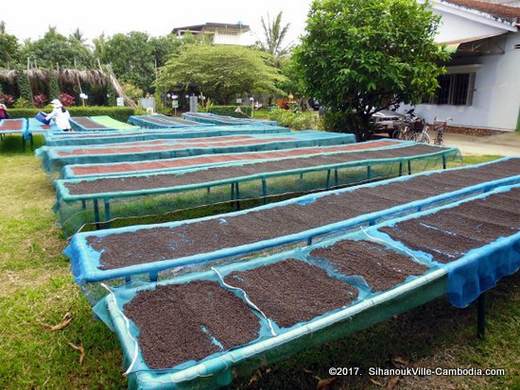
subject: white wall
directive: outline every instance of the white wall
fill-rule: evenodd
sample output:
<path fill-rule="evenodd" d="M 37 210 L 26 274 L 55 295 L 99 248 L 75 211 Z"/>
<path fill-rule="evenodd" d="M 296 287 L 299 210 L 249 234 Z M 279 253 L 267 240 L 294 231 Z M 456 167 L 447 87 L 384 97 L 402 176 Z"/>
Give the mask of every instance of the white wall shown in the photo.
<path fill-rule="evenodd" d="M 227 34 L 220 32 L 216 31 L 214 35 L 214 43 L 217 44 L 240 45 L 250 45 L 255 42 L 252 41 L 252 36 L 250 33 L 236 34 Z"/>
<path fill-rule="evenodd" d="M 446 43 L 455 41 L 491 36 L 505 32 L 503 30 L 490 26 L 485 25 L 459 16 L 434 10 L 434 13 L 442 17 L 439 33 L 435 40 L 440 43 Z"/>
<path fill-rule="evenodd" d="M 416 106 L 416 113 L 431 123 L 436 116 L 440 120 L 453 119 L 452 125 L 508 130 L 516 130 L 520 106 L 520 49 L 514 49 L 514 44 L 520 44 L 520 33 L 510 33 L 505 45 L 505 54 L 479 57 L 478 61 L 481 66 L 471 71 L 476 71 L 475 88 L 472 106 L 437 105 L 423 104 Z M 405 110 L 407 106 L 400 109 Z"/>

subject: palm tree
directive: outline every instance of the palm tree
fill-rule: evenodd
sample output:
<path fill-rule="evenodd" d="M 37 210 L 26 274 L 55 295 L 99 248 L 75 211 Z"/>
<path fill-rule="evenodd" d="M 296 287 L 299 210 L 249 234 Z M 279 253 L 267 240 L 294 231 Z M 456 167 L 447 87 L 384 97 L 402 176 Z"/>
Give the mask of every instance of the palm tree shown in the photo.
<path fill-rule="evenodd" d="M 283 13 L 281 10 L 273 21 L 268 13 L 266 20 L 263 16 L 261 20 L 265 36 L 265 42 L 259 42 L 260 47 L 265 51 L 272 54 L 278 62 L 280 58 L 289 52 L 290 48 L 286 46 L 283 46 L 283 42 L 288 32 L 290 24 L 282 25 L 282 19 Z"/>
<path fill-rule="evenodd" d="M 83 34 L 78 27 L 71 35 L 71 38 L 77 41 L 82 44 L 84 44 L 86 40 Z"/>

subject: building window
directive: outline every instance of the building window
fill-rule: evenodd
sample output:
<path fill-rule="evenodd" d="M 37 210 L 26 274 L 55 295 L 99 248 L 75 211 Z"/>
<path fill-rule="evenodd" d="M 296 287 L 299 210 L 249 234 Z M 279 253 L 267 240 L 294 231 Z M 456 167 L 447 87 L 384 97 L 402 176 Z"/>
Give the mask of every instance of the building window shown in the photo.
<path fill-rule="evenodd" d="M 452 100 L 451 104 L 456 105 L 467 105 L 470 83 L 470 74 L 454 74 L 452 79 L 453 81 L 453 89 Z"/>
<path fill-rule="evenodd" d="M 450 91 L 451 83 L 451 75 L 443 75 L 438 78 L 439 87 L 437 91 L 437 94 L 434 99 L 436 104 L 449 104 Z"/>
<path fill-rule="evenodd" d="M 448 74 L 440 76 L 438 80 L 439 84 L 439 87 L 436 93 L 432 98 L 428 99 L 426 103 L 442 105 L 472 105 L 475 77 L 475 73 L 458 73 L 454 74 Z"/>

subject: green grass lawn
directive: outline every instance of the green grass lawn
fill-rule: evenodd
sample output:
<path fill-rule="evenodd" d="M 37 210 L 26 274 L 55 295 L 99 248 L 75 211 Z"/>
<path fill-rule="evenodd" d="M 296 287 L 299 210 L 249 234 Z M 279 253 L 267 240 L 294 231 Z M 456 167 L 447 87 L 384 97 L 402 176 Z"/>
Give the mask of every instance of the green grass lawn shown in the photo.
<path fill-rule="evenodd" d="M 66 244 L 55 222 L 55 216 L 51 209 L 55 195 L 51 184 L 32 153 L 19 153 L 20 140 L 13 138 L 0 145 L 0 182 L 2 206 L 0 210 L 0 388 L 121 388 L 127 386 L 121 367 L 122 358 L 115 336 L 100 322 L 94 319 L 88 303 L 72 280 L 68 262 L 61 252 Z M 253 377 L 237 381 L 236 386 L 246 389 L 293 388 L 315 389 L 319 378 L 326 379 L 329 366 L 391 366 L 392 359 L 400 358 L 412 365 L 427 367 L 446 366 L 500 367 L 509 370 L 506 378 L 404 378 L 399 381 L 402 388 L 520 388 L 520 274 L 502 282 L 489 296 L 489 325 L 487 338 L 484 342 L 475 338 L 475 309 L 458 310 L 439 300 L 347 338 L 306 352 L 281 364 L 258 371 Z M 365 377 L 336 381 L 331 388 L 380 388 L 377 384 Z M 52 331 L 47 327 L 60 323 L 67 312 L 73 319 L 63 330 Z M 68 343 L 84 347 L 84 362 L 79 363 L 80 353 Z M 383 386 L 390 378 L 373 378 Z M 467 162 L 474 163 L 484 159 L 473 158 Z"/>

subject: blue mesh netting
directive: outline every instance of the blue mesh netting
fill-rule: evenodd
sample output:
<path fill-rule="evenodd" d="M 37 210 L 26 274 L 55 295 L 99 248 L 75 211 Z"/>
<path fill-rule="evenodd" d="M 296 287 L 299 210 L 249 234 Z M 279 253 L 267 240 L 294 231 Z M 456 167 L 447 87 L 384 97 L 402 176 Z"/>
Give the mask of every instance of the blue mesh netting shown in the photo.
<path fill-rule="evenodd" d="M 180 389 L 196 387 L 201 388 L 229 384 L 237 373 L 253 371 L 259 365 L 280 360 L 310 346 L 328 342 L 424 303 L 446 293 L 453 304 L 458 307 L 465 307 L 483 292 L 494 286 L 499 279 L 517 271 L 520 267 L 520 233 L 516 233 L 470 251 L 449 265 L 440 264 L 428 254 L 411 250 L 400 243 L 390 239 L 378 231 L 383 227 L 441 212 L 469 202 L 482 201 L 494 194 L 508 192 L 513 186 L 499 188 L 491 192 L 406 217 L 388 221 L 360 232 L 352 233 L 302 249 L 297 249 L 272 256 L 219 266 L 209 271 L 189 273 L 171 280 L 158 283 L 149 283 L 139 286 L 125 286 L 115 289 L 95 306 L 95 311 L 117 335 L 123 348 L 130 388 L 171 388 Z M 124 305 L 142 291 L 154 290 L 157 285 L 184 284 L 199 280 L 210 280 L 219 282 L 221 286 L 245 300 L 247 289 L 238 291 L 223 283 L 223 278 L 233 272 L 241 272 L 259 268 L 291 259 L 316 265 L 327 271 L 328 276 L 352 283 L 352 275 L 341 274 L 324 261 L 319 262 L 309 256 L 314 249 L 328 247 L 343 240 L 369 240 L 406 256 L 412 261 L 425 265 L 430 270 L 421 276 L 413 276 L 383 292 L 372 291 L 363 284 L 353 284 L 360 292 L 358 298 L 346 306 L 323 314 L 307 322 L 298 323 L 287 328 L 274 326 L 275 335 L 268 331 L 270 319 L 262 316 L 262 306 L 252 301 L 250 307 L 262 324 L 262 330 L 256 340 L 232 350 L 219 352 L 199 361 L 189 361 L 166 370 L 150 370 L 143 358 L 139 345 L 139 329 L 124 315 Z"/>
<path fill-rule="evenodd" d="M 88 238 L 103 237 L 144 229 L 152 229 L 158 227 L 174 228 L 189 223 L 196 223 L 216 219 L 225 223 L 227 218 L 234 216 L 291 205 L 304 205 L 311 204 L 318 199 L 355 190 L 361 188 L 374 188 L 392 183 L 404 183 L 412 178 L 420 176 L 427 177 L 435 172 L 397 178 L 382 182 L 372 183 L 361 186 L 317 194 L 307 195 L 302 197 L 264 206 L 251 210 L 247 210 L 224 215 L 201 218 L 189 221 L 176 222 L 158 225 L 140 226 L 135 226 L 96 232 L 81 233 L 74 235 L 66 252 L 71 261 L 73 272 L 78 283 L 94 282 L 141 274 L 155 273 L 180 266 L 205 263 L 219 259 L 229 258 L 298 242 L 304 242 L 319 236 L 333 234 L 368 224 L 373 224 L 383 219 L 395 218 L 400 215 L 405 215 L 458 200 L 479 193 L 490 191 L 501 186 L 516 184 L 520 182 L 520 176 L 516 174 L 506 175 L 503 179 L 489 180 L 482 180 L 481 183 L 453 191 L 448 190 L 438 195 L 406 203 L 339 222 L 288 235 L 231 248 L 225 248 L 207 253 L 201 253 L 191 256 L 175 259 L 167 259 L 150 263 L 143 260 L 141 264 L 120 268 L 104 270 L 99 269 L 101 253 L 93 249 L 88 243 Z M 511 159 L 502 159 L 497 162 L 482 164 L 477 166 L 460 168 L 458 170 L 470 170 L 498 164 Z"/>

